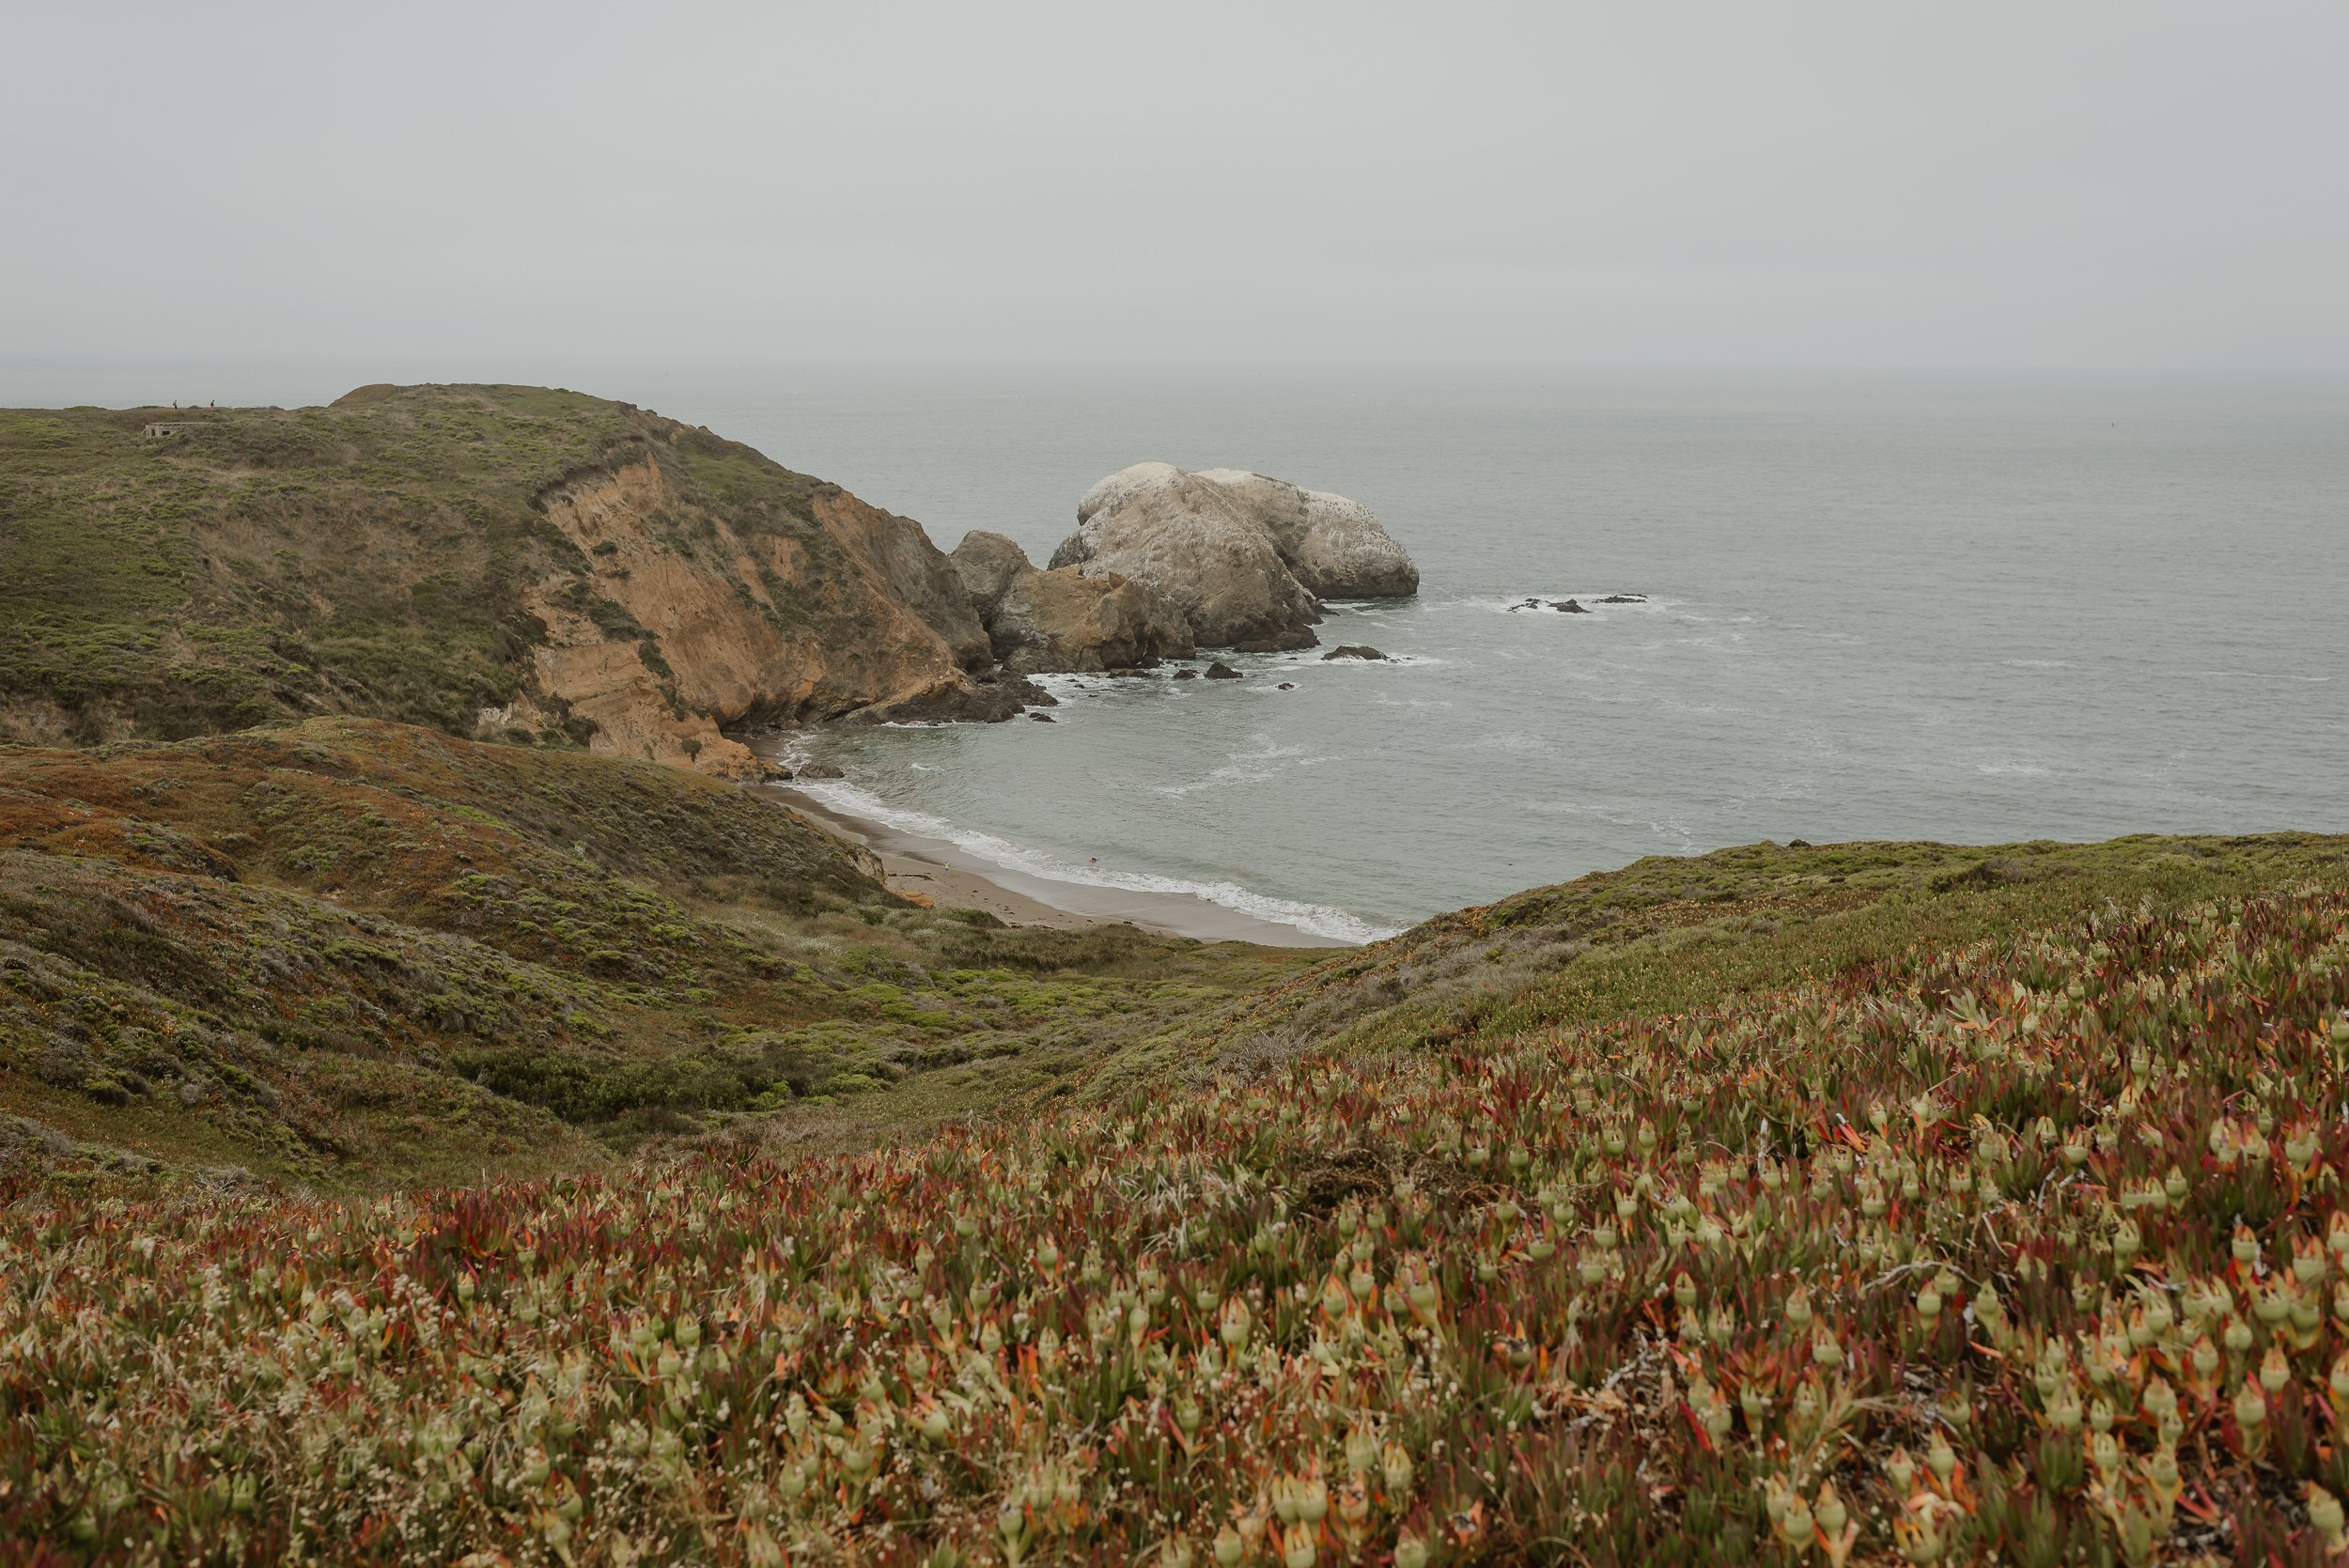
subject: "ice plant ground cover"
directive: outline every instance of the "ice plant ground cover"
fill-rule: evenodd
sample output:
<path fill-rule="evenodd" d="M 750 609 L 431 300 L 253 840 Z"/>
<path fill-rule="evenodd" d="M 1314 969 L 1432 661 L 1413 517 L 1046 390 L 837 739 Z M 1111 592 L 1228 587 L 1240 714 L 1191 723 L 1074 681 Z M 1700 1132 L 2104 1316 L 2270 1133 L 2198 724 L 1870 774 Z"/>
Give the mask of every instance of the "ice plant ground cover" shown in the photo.
<path fill-rule="evenodd" d="M 20 1194 L 0 1221 L 0 1537 L 29 1560 L 630 1560 L 1173 1563 L 2325 1561 L 2349 1547 L 2349 1356 L 2348 893 L 2314 885 L 2217 901 L 2110 907 L 2049 928 L 1887 961 L 1694 1011 L 1299 1059 L 1268 1073 L 790 1164 L 709 1154 L 636 1172 L 360 1201 Z"/>

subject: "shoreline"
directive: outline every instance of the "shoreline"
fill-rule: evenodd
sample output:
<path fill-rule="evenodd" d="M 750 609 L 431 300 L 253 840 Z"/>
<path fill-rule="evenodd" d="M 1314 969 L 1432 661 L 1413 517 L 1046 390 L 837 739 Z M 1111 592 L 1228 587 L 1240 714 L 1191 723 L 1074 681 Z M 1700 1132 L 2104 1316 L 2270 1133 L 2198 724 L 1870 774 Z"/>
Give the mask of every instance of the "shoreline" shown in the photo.
<path fill-rule="evenodd" d="M 1013 925 L 1071 930 L 1127 923 L 1152 933 L 1213 942 L 1242 941 L 1269 946 L 1338 950 L 1358 945 L 1279 923 L 1261 920 L 1190 894 L 1117 888 L 1043 877 L 996 865 L 946 840 L 911 833 L 839 810 L 786 782 L 754 786 L 778 795 L 791 809 L 844 839 L 871 850 L 881 862 L 889 889 L 927 898 L 939 908 L 975 908 Z"/>

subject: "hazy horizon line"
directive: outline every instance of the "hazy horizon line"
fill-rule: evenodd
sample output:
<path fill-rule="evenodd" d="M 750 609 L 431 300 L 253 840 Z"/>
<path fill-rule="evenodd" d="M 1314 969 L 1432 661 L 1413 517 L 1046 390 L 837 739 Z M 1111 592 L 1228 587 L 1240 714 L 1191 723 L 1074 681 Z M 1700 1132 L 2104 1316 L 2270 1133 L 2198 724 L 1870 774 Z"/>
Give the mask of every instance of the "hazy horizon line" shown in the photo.
<path fill-rule="evenodd" d="M 679 379 L 771 377 L 779 393 L 814 380 L 923 378 L 952 381 L 1029 378 L 1087 381 L 1265 382 L 1473 377 L 1505 381 L 1735 382 L 1769 381 L 2155 385 L 2232 383 L 2349 388 L 2349 369 L 2283 365 L 1555 362 L 1405 359 L 1241 361 L 854 356 L 698 356 L 592 359 L 514 356 L 485 364 L 357 355 L 248 356 L 190 355 L 0 358 L 0 406 L 23 408 L 113 407 L 143 408 L 217 401 L 238 407 L 314 407 L 366 384 L 552 386 L 615 400 L 635 401 L 619 383 L 632 378 L 674 385 Z M 238 384 L 221 387 L 159 387 L 149 401 L 126 401 L 134 382 L 209 377 Z M 257 382 L 282 379 L 294 401 L 256 401 Z"/>

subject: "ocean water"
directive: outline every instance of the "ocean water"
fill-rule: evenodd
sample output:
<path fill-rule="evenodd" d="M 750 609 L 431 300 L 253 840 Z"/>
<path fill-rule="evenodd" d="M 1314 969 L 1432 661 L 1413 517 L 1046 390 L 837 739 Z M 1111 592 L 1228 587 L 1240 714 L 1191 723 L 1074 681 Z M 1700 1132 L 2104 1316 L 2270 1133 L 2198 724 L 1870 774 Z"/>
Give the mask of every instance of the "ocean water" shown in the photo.
<path fill-rule="evenodd" d="M 1261 470 L 1369 505 L 1423 568 L 1417 599 L 1332 606 L 1322 643 L 1371 643 L 1393 664 L 1323 663 L 1316 653 L 1230 658 L 1244 682 L 1059 677 L 1056 722 L 826 732 L 808 744 L 848 772 L 833 801 L 1039 874 L 1185 891 L 1325 935 L 1365 939 L 1440 911 L 1656 854 L 1683 855 L 1757 839 L 2091 839 L 2135 831 L 2349 831 L 2349 388 L 2325 383 L 1527 376 L 1190 380 L 1002 374 L 657 387 L 637 399 L 739 438 L 924 522 L 943 549 L 972 527 L 1009 534 L 1040 562 L 1073 526 L 1075 500 L 1098 476 L 1143 458 Z M 1586 615 L 1508 609 L 1530 596 L 1593 605 Z"/>
<path fill-rule="evenodd" d="M 1040 875 L 1188 892 L 1328 936 L 1363 939 L 1446 909 L 1657 854 L 1688 854 L 1756 839 L 2090 839 L 2134 831 L 2349 831 L 2349 385 L 2338 381 L 1388 373 L 1340 378 L 633 370 L 568 380 L 713 428 L 923 521 L 942 549 L 974 527 L 1009 534 L 1041 564 L 1095 479 L 1142 458 L 1259 470 L 1368 505 L 1421 565 L 1417 599 L 1332 607 L 1322 643 L 1372 643 L 1395 663 L 1323 664 L 1317 654 L 1233 657 L 1243 682 L 1056 678 L 1056 722 L 822 732 L 804 743 L 848 771 L 832 801 Z M 1507 610 L 1513 601 L 1647 595 L 1583 616 Z"/>

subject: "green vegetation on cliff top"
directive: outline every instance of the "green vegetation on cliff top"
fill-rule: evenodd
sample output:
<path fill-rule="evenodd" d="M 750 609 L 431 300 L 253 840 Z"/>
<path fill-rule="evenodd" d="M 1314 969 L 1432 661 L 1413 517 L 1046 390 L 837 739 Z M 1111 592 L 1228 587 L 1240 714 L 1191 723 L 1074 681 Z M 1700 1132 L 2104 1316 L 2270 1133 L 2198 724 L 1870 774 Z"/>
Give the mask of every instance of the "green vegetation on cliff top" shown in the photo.
<path fill-rule="evenodd" d="M 744 446 L 629 406 L 570 392 L 512 386 L 364 387 L 324 409 L 0 411 L 0 738 L 39 743 L 183 737 L 320 713 L 356 713 L 471 734 L 480 710 L 510 702 L 544 628 L 523 611 L 526 585 L 570 582 L 590 618 L 619 608 L 588 597 L 591 565 L 535 505 L 551 483 L 658 450 L 677 513 L 673 549 L 694 550 L 693 509 L 720 512 L 740 536 L 784 535 L 821 567 L 837 552 L 811 509 L 822 482 L 785 470 Z M 762 613 L 788 619 L 795 596 L 778 581 Z M 143 430 L 161 422 L 179 433 L 151 439 Z"/>

